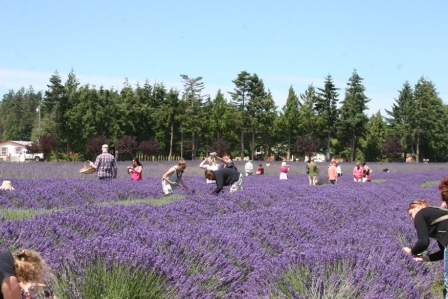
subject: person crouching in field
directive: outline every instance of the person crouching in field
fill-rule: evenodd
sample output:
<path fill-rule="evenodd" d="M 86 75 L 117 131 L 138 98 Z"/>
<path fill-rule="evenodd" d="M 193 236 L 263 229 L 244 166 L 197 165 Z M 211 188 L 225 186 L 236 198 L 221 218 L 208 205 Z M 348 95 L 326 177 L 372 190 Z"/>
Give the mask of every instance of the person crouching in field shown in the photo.
<path fill-rule="evenodd" d="M 9 250 L 0 252 L 0 269 L 1 289 L 0 298 L 11 299 L 29 298 L 29 292 L 33 290 L 28 286 L 35 285 L 43 291 L 47 286 L 42 282 L 46 279 L 51 278 L 52 273 L 50 269 L 38 253 L 32 250 L 23 250 L 16 254 L 11 253 Z M 51 294 L 45 298 L 56 298 Z"/>
<path fill-rule="evenodd" d="M 406 254 L 414 256 L 414 261 L 421 262 L 430 262 L 444 259 L 444 298 L 447 299 L 448 281 L 448 251 L 447 247 L 448 243 L 448 211 L 435 207 L 430 207 L 426 200 L 416 200 L 411 203 L 408 208 L 408 213 L 414 223 L 418 238 L 417 242 L 411 247 L 404 247 L 403 250 Z M 430 242 L 430 238 L 437 240 L 440 250 L 434 253 L 423 256 L 421 255 L 429 246 Z"/>
<path fill-rule="evenodd" d="M 234 192 L 240 190 L 242 190 L 242 186 L 243 178 L 242 174 L 235 170 L 230 168 L 222 168 L 216 171 L 210 170 L 205 170 L 205 177 L 209 180 L 216 180 L 216 189 L 211 194 L 218 195 L 222 191 L 224 186 L 231 186 L 230 192 Z"/>
<path fill-rule="evenodd" d="M 355 168 L 354 167 L 353 172 L 354 182 L 362 182 L 363 174 L 364 176 L 364 171 L 359 162 L 357 162 Z"/>
<path fill-rule="evenodd" d="M 187 166 L 185 161 L 184 160 L 180 160 L 177 166 L 174 166 L 169 169 L 162 177 L 162 185 L 163 191 L 165 195 L 169 195 L 173 193 L 177 188 L 180 183 L 182 185 L 184 189 L 188 190 L 188 188 L 184 183 L 182 179 L 182 175 L 185 170 Z"/>

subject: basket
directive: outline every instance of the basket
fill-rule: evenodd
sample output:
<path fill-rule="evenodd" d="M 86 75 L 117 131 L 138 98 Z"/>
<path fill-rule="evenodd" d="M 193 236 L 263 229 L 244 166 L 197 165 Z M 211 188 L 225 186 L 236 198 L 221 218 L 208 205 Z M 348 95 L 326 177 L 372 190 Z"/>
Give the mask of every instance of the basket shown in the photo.
<path fill-rule="evenodd" d="M 91 167 L 87 167 L 86 164 L 86 163 L 90 163 L 90 161 L 88 160 L 84 162 L 84 167 L 79 170 L 80 173 L 87 174 L 92 174 L 96 172 L 96 169 Z"/>

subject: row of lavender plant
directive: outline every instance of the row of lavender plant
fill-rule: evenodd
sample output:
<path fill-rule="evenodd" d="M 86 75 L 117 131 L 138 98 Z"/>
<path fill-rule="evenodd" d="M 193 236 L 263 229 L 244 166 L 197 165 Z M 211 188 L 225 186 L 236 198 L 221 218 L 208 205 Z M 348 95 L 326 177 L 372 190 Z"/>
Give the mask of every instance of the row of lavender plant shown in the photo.
<path fill-rule="evenodd" d="M 40 251 L 55 270 L 69 269 L 73 273 L 83 273 L 87 264 L 100 257 L 107 261 L 114 260 L 130 266 L 153 270 L 169 278 L 170 287 L 177 292 L 177 298 L 284 298 L 276 283 L 294 267 L 306 267 L 322 280 L 322 288 L 330 284 L 334 276 L 326 278 L 327 265 L 342 263 L 349 266 L 351 272 L 344 278 L 345 282 L 358 286 L 356 298 L 431 298 L 431 282 L 440 276 L 442 264 L 438 267 L 416 264 L 402 253 L 401 247 L 411 245 L 416 233 L 406 213 L 407 203 L 416 198 L 427 198 L 434 206 L 440 203 L 437 186 L 422 188 L 422 183 L 438 181 L 448 175 L 446 171 L 413 172 L 376 173 L 376 178 L 384 183 L 353 183 L 350 176 L 343 176 L 339 185 L 308 186 L 306 175 L 291 175 L 288 181 L 280 181 L 271 176 L 252 176 L 244 179 L 244 191 L 235 193 L 226 192 L 218 197 L 209 195 L 212 186 L 207 186 L 202 177 L 185 177 L 192 190 L 184 193 L 185 199 L 163 206 L 153 206 L 142 204 L 126 206 L 104 206 L 99 203 L 149 197 L 160 197 L 160 180 L 155 178 L 140 182 L 132 182 L 128 179 L 120 179 L 108 184 L 93 180 L 71 179 L 18 179 L 13 182 L 19 190 L 0 193 L 1 207 L 40 208 L 66 208 L 62 211 L 39 215 L 32 219 L 3 221 L 0 226 L 1 247 L 30 247 Z"/>
<path fill-rule="evenodd" d="M 0 162 L 0 178 L 4 179 L 13 178 L 35 178 L 39 179 L 46 178 L 73 178 L 89 180 L 95 179 L 95 174 L 87 175 L 78 172 L 85 164 L 81 162 L 53 162 L 49 163 L 45 162 L 29 162 L 23 163 L 9 162 Z M 391 172 L 399 172 L 428 171 L 443 170 L 447 169 L 447 163 L 368 163 L 369 167 L 374 171 L 373 177 L 385 169 Z M 177 161 L 169 161 L 149 162 L 143 161 L 143 178 L 160 178 L 171 166 L 176 165 Z M 282 161 L 272 161 L 268 167 L 264 161 L 252 161 L 255 168 L 261 163 L 264 166 L 266 175 L 279 175 L 279 169 Z M 200 161 L 187 161 L 187 166 L 186 175 L 193 176 L 204 176 L 204 170 L 199 167 Z M 299 174 L 305 174 L 306 170 L 306 162 L 288 162 L 290 166 L 290 174 L 294 175 Z M 131 166 L 130 162 L 120 161 L 118 164 L 118 178 L 130 178 L 126 171 L 126 167 Z M 341 165 L 343 174 L 350 176 L 356 163 L 342 162 Z M 325 175 L 329 162 L 316 163 L 320 169 L 322 175 Z M 244 172 L 244 166 L 247 161 L 236 161 L 235 163 L 240 172 Z"/>

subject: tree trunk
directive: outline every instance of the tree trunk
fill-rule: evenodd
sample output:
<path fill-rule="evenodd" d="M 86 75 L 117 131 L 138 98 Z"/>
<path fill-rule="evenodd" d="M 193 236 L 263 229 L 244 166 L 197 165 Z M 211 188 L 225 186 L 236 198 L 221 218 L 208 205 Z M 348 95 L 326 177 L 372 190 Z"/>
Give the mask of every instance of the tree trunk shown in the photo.
<path fill-rule="evenodd" d="M 288 142 L 287 157 L 288 162 L 290 159 L 290 147 L 291 141 L 290 143 L 291 135 L 290 131 L 288 131 Z"/>
<path fill-rule="evenodd" d="M 356 137 L 354 136 L 353 135 L 350 141 L 350 162 L 353 162 L 355 157 L 355 143 Z"/>
<path fill-rule="evenodd" d="M 331 139 L 331 132 L 329 129 L 328 134 L 327 149 L 327 153 L 326 158 L 328 162 L 330 159 L 330 155 Z"/>
<path fill-rule="evenodd" d="M 255 151 L 255 131 L 253 131 L 252 134 L 252 139 L 251 154 L 251 160 L 254 161 Z"/>
<path fill-rule="evenodd" d="M 66 147 L 66 159 L 67 163 L 68 161 L 72 160 L 72 155 L 70 153 L 70 145 L 69 140 L 67 140 Z"/>
<path fill-rule="evenodd" d="M 169 151 L 168 160 L 171 161 L 172 157 L 173 140 L 174 134 L 174 123 L 171 124 L 170 141 L 170 147 Z"/>
<path fill-rule="evenodd" d="M 180 150 L 180 154 L 182 155 L 180 155 L 183 159 L 183 132 L 181 129 L 181 137 Z"/>
<path fill-rule="evenodd" d="M 192 132 L 192 160 L 195 160 L 196 154 L 195 136 L 195 134 L 196 133 Z"/>
<path fill-rule="evenodd" d="M 245 129 L 241 128 L 241 154 L 240 152 L 241 156 L 241 160 L 244 160 L 244 130 Z"/>
<path fill-rule="evenodd" d="M 420 138 L 420 134 L 418 130 L 417 134 L 416 147 L 416 162 L 419 163 L 420 161 L 420 154 L 419 150 Z"/>

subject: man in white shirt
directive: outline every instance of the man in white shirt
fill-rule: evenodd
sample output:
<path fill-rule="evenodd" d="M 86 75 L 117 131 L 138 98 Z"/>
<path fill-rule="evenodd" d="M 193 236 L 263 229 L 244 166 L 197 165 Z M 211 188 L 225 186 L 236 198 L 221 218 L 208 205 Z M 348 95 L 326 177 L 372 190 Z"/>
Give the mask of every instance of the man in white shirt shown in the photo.
<path fill-rule="evenodd" d="M 253 174 L 253 165 L 251 160 L 249 160 L 245 165 L 245 175 L 248 176 Z"/>

